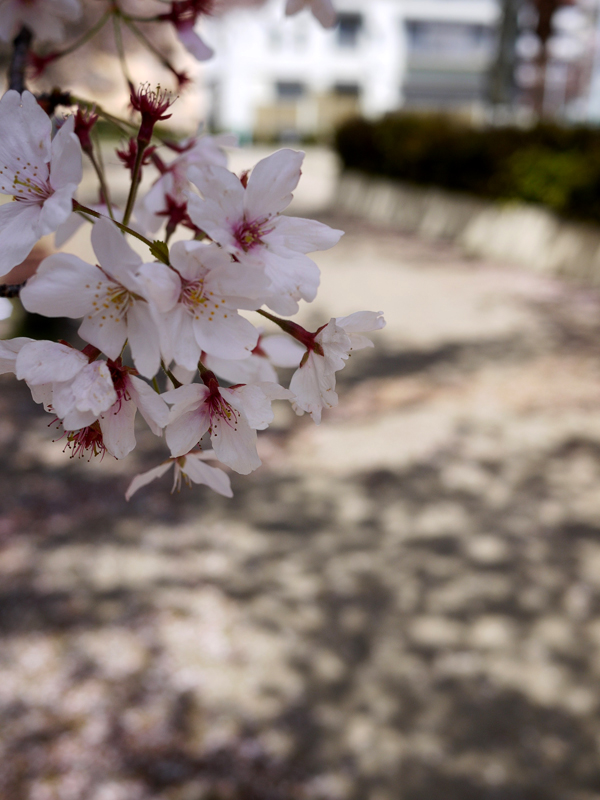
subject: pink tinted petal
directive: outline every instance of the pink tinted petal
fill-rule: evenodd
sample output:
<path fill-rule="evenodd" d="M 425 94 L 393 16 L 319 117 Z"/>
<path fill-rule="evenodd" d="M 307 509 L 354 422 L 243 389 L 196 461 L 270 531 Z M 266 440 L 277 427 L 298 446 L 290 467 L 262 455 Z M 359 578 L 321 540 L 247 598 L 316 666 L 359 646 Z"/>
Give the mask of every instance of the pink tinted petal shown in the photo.
<path fill-rule="evenodd" d="M 174 462 L 170 460 L 144 473 L 137 475 L 131 482 L 125 494 L 125 498 L 128 502 L 133 494 L 146 485 L 161 477 L 172 467 Z"/>

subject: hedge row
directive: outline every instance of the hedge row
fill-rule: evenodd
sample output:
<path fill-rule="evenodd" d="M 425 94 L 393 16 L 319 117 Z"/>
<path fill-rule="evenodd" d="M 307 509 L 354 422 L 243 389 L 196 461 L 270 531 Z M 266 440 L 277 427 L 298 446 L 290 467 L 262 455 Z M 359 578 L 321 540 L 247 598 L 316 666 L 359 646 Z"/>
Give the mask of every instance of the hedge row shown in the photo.
<path fill-rule="evenodd" d="M 588 127 L 567 127 L 544 123 L 529 129 L 511 127 L 476 129 L 449 117 L 399 112 L 373 122 L 360 119 L 351 119 L 336 132 L 336 145 L 345 167 L 423 185 L 432 185 L 485 197 L 508 200 L 515 199 L 541 204 L 567 217 L 600 222 L 600 129 Z"/>

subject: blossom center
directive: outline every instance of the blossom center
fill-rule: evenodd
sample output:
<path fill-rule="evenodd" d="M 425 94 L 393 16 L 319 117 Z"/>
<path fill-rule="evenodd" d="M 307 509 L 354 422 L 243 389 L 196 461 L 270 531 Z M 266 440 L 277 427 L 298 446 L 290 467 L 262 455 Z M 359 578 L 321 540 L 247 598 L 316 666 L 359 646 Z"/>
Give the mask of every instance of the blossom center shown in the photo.
<path fill-rule="evenodd" d="M 106 283 L 99 280 L 95 287 L 96 291 L 92 303 L 92 309 L 88 316 L 89 320 L 96 316 L 101 316 L 100 328 L 106 323 L 119 323 L 126 315 L 134 300 L 139 298 L 120 284 L 116 283 Z"/>
<path fill-rule="evenodd" d="M 268 218 L 259 220 L 249 221 L 244 219 L 233 228 L 233 235 L 238 245 L 244 252 L 248 252 L 258 246 L 264 246 L 264 242 L 263 237 L 272 232 L 273 228 L 268 228 Z"/>
<path fill-rule="evenodd" d="M 223 421 L 222 422 L 237 431 L 238 414 L 233 408 L 222 396 L 219 390 L 219 387 L 216 381 L 210 381 L 209 385 L 210 393 L 205 401 L 208 407 L 209 411 L 211 426 L 211 435 L 219 435 L 213 429 L 215 422 Z"/>
<path fill-rule="evenodd" d="M 45 170 L 37 165 L 30 162 L 21 162 L 21 159 L 17 159 L 19 168 L 14 171 L 5 165 L 0 168 L 0 191 L 12 195 L 16 201 L 42 203 L 55 192 L 49 182 L 49 171 L 46 165 Z"/>
<path fill-rule="evenodd" d="M 189 281 L 182 278 L 182 288 L 179 302 L 183 304 L 184 308 L 196 319 L 204 317 L 211 321 L 214 319 L 215 314 L 226 301 L 215 297 L 213 291 L 206 291 L 204 284 L 204 280 L 193 281 Z"/>

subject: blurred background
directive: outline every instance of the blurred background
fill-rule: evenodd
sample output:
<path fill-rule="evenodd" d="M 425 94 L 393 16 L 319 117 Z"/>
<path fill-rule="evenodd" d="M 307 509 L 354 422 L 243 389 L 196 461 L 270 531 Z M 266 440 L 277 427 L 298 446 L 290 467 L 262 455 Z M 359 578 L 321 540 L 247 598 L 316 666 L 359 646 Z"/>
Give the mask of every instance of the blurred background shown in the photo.
<path fill-rule="evenodd" d="M 1 800 L 600 800 L 600 295 L 600 87 L 599 8 L 596 4 L 481 0 L 337 0 L 338 26 L 324 32 L 307 12 L 286 20 L 280 0 L 246 6 L 205 20 L 201 31 L 218 55 L 197 67 L 165 36 L 157 39 L 201 84 L 175 104 L 173 126 L 188 133 L 202 120 L 213 131 L 234 130 L 244 146 L 230 151 L 230 167 L 238 173 L 283 144 L 307 150 L 304 174 L 290 213 L 313 217 L 347 231 L 339 246 L 316 257 L 323 273 L 320 295 L 298 318 L 307 327 L 360 309 L 385 310 L 388 326 L 373 336 L 375 349 L 355 354 L 338 377 L 340 401 L 318 428 L 280 403 L 274 425 L 258 437 L 263 467 L 249 477 L 231 476 L 236 497 L 229 501 L 199 487 L 171 495 L 168 477 L 124 502 L 131 476 L 164 460 L 166 448 L 140 426 L 137 449 L 127 461 L 71 461 L 26 387 L 1 375 L 0 414 L 0 796 Z M 39 80 L 39 88 L 72 88 L 126 111 L 127 100 L 108 33 L 80 60 L 67 59 Z M 0 334 L 4 339 L 23 329 L 18 302 L 3 300 Z M 150 81 L 166 79 L 127 39 L 132 71 Z M 126 186 L 108 137 L 104 153 L 112 186 Z M 66 249 L 93 258 L 82 230 Z M 96 198 L 90 170 L 82 188 L 82 201 Z M 49 239 L 33 259 L 53 248 Z"/>

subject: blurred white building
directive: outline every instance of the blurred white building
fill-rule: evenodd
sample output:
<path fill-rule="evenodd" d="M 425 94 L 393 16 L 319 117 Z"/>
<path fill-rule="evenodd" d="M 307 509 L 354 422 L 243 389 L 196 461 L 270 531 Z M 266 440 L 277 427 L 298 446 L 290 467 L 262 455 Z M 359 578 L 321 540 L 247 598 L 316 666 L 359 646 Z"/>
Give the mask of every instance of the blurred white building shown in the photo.
<path fill-rule="evenodd" d="M 283 16 L 284 0 L 269 0 L 262 8 L 235 11 L 219 19 L 210 20 L 204 31 L 205 38 L 215 47 L 217 57 L 207 64 L 205 73 L 210 100 L 209 117 L 214 128 L 236 131 L 241 137 L 280 137 L 325 133 L 345 117 L 356 112 L 373 117 L 402 106 L 471 108 L 484 100 L 488 69 L 494 56 L 499 7 L 498 0 L 335 0 L 340 22 L 333 31 L 324 31 L 307 11 L 291 19 Z"/>

